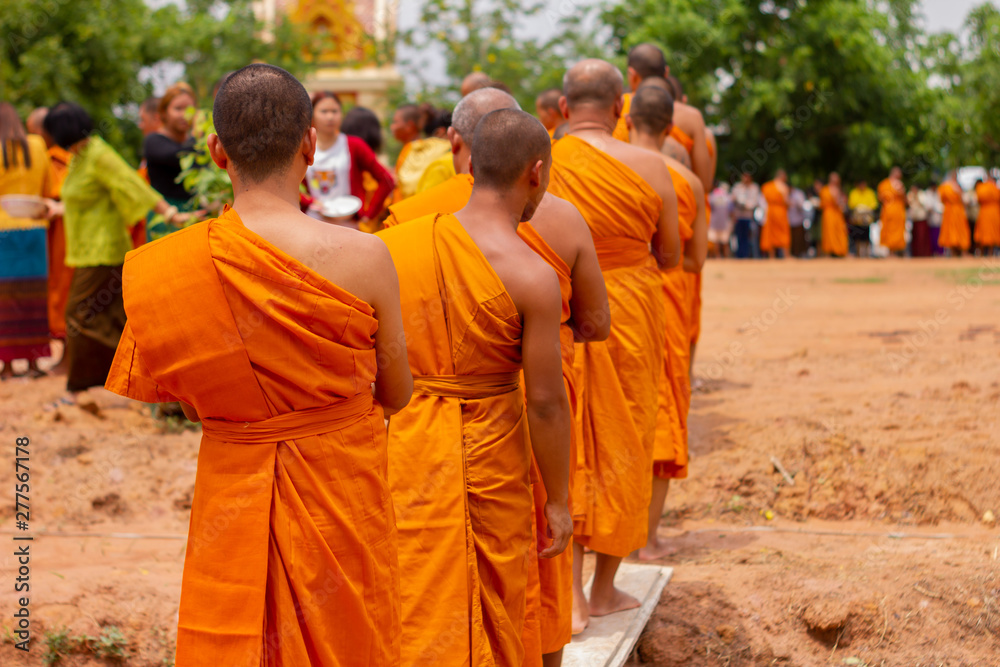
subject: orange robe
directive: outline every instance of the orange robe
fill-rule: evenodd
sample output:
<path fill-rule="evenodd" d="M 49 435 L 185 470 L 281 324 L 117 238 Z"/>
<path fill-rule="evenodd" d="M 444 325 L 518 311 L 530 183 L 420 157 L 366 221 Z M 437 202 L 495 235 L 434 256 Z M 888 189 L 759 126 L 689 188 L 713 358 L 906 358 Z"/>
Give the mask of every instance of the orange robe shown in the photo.
<path fill-rule="evenodd" d="M 556 557 L 551 559 L 539 559 L 535 550 L 528 552 L 533 565 L 529 570 L 528 604 L 524 635 L 526 666 L 540 663 L 542 653 L 556 652 L 571 640 L 572 615 L 572 548 Z M 562 296 L 562 312 L 560 334 L 564 384 L 573 414 L 577 413 L 576 393 L 573 380 L 574 334 L 569 324 L 572 281 L 570 269 L 528 222 L 517 227 L 520 237 L 555 270 L 559 279 Z M 467 174 L 458 174 L 442 184 L 390 207 L 390 215 L 385 222 L 386 228 L 438 213 L 454 213 L 465 206 L 472 192 L 473 177 Z M 533 464 L 534 528 L 536 535 L 544 536 L 547 525 L 544 515 L 545 491 Z M 575 455 L 571 454 L 571 489 Z M 575 453 L 576 431 L 574 427 L 572 444 Z"/>
<path fill-rule="evenodd" d="M 393 192 L 391 200 L 393 202 L 398 202 L 405 199 L 399 184 L 399 177 L 400 169 L 409 153 L 412 147 L 413 141 L 409 141 L 403 145 L 397 158 L 395 165 L 395 173 L 394 173 L 396 184 L 397 184 Z"/>
<path fill-rule="evenodd" d="M 524 657 L 522 639 L 528 571 L 528 550 L 533 548 L 531 527 L 530 452 L 523 395 L 519 380 L 522 330 L 519 312 L 495 272 L 454 215 L 434 214 L 379 232 L 397 266 L 410 367 L 414 377 L 414 394 L 408 406 L 392 417 L 389 427 L 390 481 L 399 533 L 399 560 L 402 573 L 402 665 L 520 665 Z"/>
<path fill-rule="evenodd" d="M 984 182 L 976 185 L 976 192 L 980 207 L 975 230 L 975 242 L 980 247 L 1000 246 L 1000 190 L 995 182 Z"/>
<path fill-rule="evenodd" d="M 400 628 L 394 515 L 387 477 L 387 451 L 383 412 L 370 393 L 377 369 L 374 335 L 378 325 L 372 308 L 245 228 L 234 210 L 228 210 L 219 218 L 187 228 L 128 254 L 124 269 L 124 298 L 128 321 L 106 384 L 111 391 L 145 402 L 183 401 L 196 407 L 203 425 L 180 602 L 176 664 L 197 667 L 280 665 L 397 666 Z M 198 308 L 194 308 L 177 294 L 198 294 Z"/>
<path fill-rule="evenodd" d="M 938 192 L 944 208 L 938 241 L 940 248 L 959 248 L 966 251 L 970 245 L 970 233 L 961 190 L 949 182 L 939 185 Z"/>
<path fill-rule="evenodd" d="M 665 346 L 664 361 L 659 379 L 658 410 L 653 460 L 653 475 L 666 479 L 687 477 L 688 454 L 687 421 L 691 391 L 689 376 L 692 305 L 691 292 L 696 274 L 684 273 L 682 263 L 670 270 L 661 270 L 663 297 L 666 309 Z M 693 237 L 693 227 L 697 214 L 697 205 L 692 188 L 679 172 L 668 166 L 678 201 L 679 230 L 682 244 Z"/>
<path fill-rule="evenodd" d="M 673 125 L 669 136 L 679 142 L 693 160 L 694 140 L 688 134 L 677 125 Z"/>
<path fill-rule="evenodd" d="M 623 109 L 614 129 L 612 137 L 621 141 L 629 142 L 629 132 L 625 120 L 625 116 L 629 113 L 632 95 L 631 93 L 626 93 L 622 95 L 623 105 Z"/>
<path fill-rule="evenodd" d="M 820 202 L 822 211 L 821 224 L 821 250 L 827 254 L 842 257 L 846 256 L 848 252 L 848 240 L 846 223 L 841 204 L 835 196 L 829 186 L 824 186 L 820 192 Z"/>
<path fill-rule="evenodd" d="M 905 250 L 906 246 L 905 235 L 906 211 L 906 204 L 905 193 L 899 192 L 893 187 L 891 179 L 887 178 L 878 184 L 877 194 L 882 206 L 880 216 L 881 227 L 879 243 L 890 250 L 895 251 Z"/>
<path fill-rule="evenodd" d="M 625 556 L 646 543 L 651 485 L 639 482 L 650 479 L 658 408 L 657 390 L 663 361 L 666 318 L 661 274 L 650 251 L 650 241 L 656 232 L 663 202 L 643 178 L 628 167 L 575 136 L 568 135 L 553 145 L 553 163 L 549 191 L 573 203 L 585 218 L 592 234 L 608 292 L 612 328 L 608 341 L 581 344 L 577 348 L 575 363 L 580 404 L 579 419 L 582 425 L 574 484 L 574 539 L 596 551 L 613 556 Z"/>
<path fill-rule="evenodd" d="M 66 247 L 64 219 L 60 216 L 50 221 L 47 232 L 49 253 L 48 262 L 49 273 L 48 278 L 47 306 L 50 334 L 53 338 L 65 339 L 66 335 L 65 311 L 74 269 L 65 265 L 65 257 Z M 60 198 L 62 184 L 68 172 L 68 168 L 72 155 L 69 151 L 54 145 L 48 149 L 51 167 L 49 182 L 50 191 L 45 195 L 56 200 Z"/>
<path fill-rule="evenodd" d="M 767 203 L 767 212 L 765 221 L 760 233 L 760 249 L 765 252 L 774 249 L 785 249 L 786 255 L 790 247 L 790 230 L 788 218 L 788 210 L 786 197 L 779 189 L 775 181 L 771 181 L 762 185 L 761 192 Z"/>

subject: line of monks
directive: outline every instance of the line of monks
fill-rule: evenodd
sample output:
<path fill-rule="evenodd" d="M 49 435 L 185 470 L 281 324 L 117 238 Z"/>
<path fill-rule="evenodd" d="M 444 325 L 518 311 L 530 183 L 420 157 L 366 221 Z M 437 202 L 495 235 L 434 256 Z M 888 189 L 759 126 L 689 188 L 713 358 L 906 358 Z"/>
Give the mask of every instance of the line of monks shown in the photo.
<path fill-rule="evenodd" d="M 125 261 L 123 284 L 128 323 L 106 385 L 113 392 L 145 402 L 181 401 L 187 416 L 203 425 L 179 613 L 176 665 L 559 665 L 563 648 L 590 618 L 636 607 L 639 602 L 613 585 L 623 557 L 659 558 L 668 550 L 656 532 L 670 480 L 686 477 L 690 366 L 700 318 L 700 271 L 707 251 L 707 194 L 715 167 L 701 112 L 673 97 L 663 51 L 644 43 L 629 53 L 627 96 L 621 71 L 601 60 L 583 60 L 568 71 L 557 103 L 561 125 L 558 139 L 504 91 L 487 87 L 468 93 L 455 108 L 449 133 L 456 176 L 391 207 L 385 230 L 373 235 L 321 222 L 299 212 L 298 187 L 316 148 L 310 99 L 298 81 L 282 69 L 257 63 L 228 76 L 215 101 L 211 156 L 233 181 L 234 203 L 222 215 L 136 249 Z M 584 548 L 596 553 L 596 571 L 588 597 L 581 582 Z M 689 146 L 690 168 L 662 151 L 670 135 Z"/>

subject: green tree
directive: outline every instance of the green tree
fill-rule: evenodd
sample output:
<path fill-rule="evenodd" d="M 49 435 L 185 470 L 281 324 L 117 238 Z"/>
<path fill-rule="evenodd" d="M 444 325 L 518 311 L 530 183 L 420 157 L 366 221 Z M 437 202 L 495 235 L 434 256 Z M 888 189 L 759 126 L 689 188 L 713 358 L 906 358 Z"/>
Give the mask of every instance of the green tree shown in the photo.
<path fill-rule="evenodd" d="M 938 156 L 945 141 L 943 129 L 930 112 L 938 108 L 940 92 L 931 89 L 919 54 L 923 36 L 913 16 L 917 0 L 893 0 L 875 3 L 865 0 L 638 0 L 606 9 L 602 18 L 614 33 L 613 45 L 622 55 L 636 43 L 648 41 L 664 46 L 672 72 L 685 82 L 692 103 L 705 109 L 707 122 L 720 128 L 720 177 L 727 178 L 745 169 L 764 179 L 783 166 L 803 183 L 837 169 L 847 179 L 881 179 L 892 165 L 907 163 L 910 178 L 926 175 L 934 160 L 912 161 L 912 155 Z"/>
<path fill-rule="evenodd" d="M 3 19 L 0 29 L 0 98 L 12 102 L 23 115 L 38 106 L 49 106 L 63 99 L 77 102 L 92 114 L 101 134 L 133 161 L 141 138 L 133 122 L 137 105 L 152 92 L 150 84 L 139 77 L 145 67 L 170 61 L 184 65 L 184 77 L 194 86 L 203 101 L 210 96 L 214 82 L 223 74 L 256 60 L 274 63 L 300 76 L 308 71 L 309 39 L 303 31 L 289 22 L 280 22 L 272 29 L 273 39 L 261 39 L 263 27 L 254 17 L 250 0 L 189 0 L 182 6 L 170 4 L 154 11 L 142 0 L 0 0 Z"/>
<path fill-rule="evenodd" d="M 480 70 L 509 87 L 522 107 L 533 111 L 535 96 L 544 89 L 560 86 L 568 63 L 587 55 L 606 55 L 586 28 L 586 7 L 578 2 L 553 2 L 506 0 L 426 0 L 422 6 L 418 26 L 400 33 L 399 40 L 419 53 L 440 53 L 444 56 L 449 83 L 442 87 L 431 86 L 425 79 L 427 60 L 423 58 L 402 65 L 421 84 L 421 96 L 429 101 L 455 100 L 460 82 L 469 73 Z M 534 33 L 552 33 L 551 37 L 542 39 L 525 35 L 530 25 Z"/>
<path fill-rule="evenodd" d="M 967 122 L 965 136 L 968 140 L 966 155 L 970 162 L 987 166 L 996 166 L 1000 165 L 1000 76 L 1000 10 L 988 2 L 972 10 L 965 23 L 968 33 L 968 38 L 964 62 L 960 65 L 957 85 L 953 86 L 954 99 L 959 102 Z"/>

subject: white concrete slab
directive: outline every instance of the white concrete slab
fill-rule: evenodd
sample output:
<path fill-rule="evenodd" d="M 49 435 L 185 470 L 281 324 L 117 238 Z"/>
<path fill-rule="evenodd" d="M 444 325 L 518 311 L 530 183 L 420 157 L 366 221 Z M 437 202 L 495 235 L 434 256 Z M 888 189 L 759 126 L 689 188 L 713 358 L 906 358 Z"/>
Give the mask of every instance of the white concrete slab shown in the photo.
<path fill-rule="evenodd" d="M 638 608 L 601 617 L 591 617 L 589 625 L 584 632 L 574 637 L 570 645 L 565 647 L 562 661 L 563 667 L 620 667 L 624 665 L 657 604 L 665 587 L 672 575 L 672 567 L 622 562 L 616 577 L 616 585 L 642 602 Z M 589 595 L 591 583 L 585 585 L 585 592 Z"/>

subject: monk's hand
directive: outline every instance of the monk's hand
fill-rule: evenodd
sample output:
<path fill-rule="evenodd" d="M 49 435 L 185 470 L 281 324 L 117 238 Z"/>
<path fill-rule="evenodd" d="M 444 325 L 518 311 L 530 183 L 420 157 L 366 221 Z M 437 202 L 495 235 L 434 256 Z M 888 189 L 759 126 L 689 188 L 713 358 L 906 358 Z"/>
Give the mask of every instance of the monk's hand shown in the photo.
<path fill-rule="evenodd" d="M 46 211 L 46 218 L 50 220 L 57 217 L 64 215 L 64 205 L 62 202 L 47 198 L 45 199 Z"/>
<path fill-rule="evenodd" d="M 572 517 L 567 502 L 560 503 L 546 502 L 544 510 L 547 523 L 547 535 L 553 542 L 546 548 L 539 551 L 540 558 L 552 558 L 563 552 L 568 546 L 572 537 L 573 531 Z"/>

